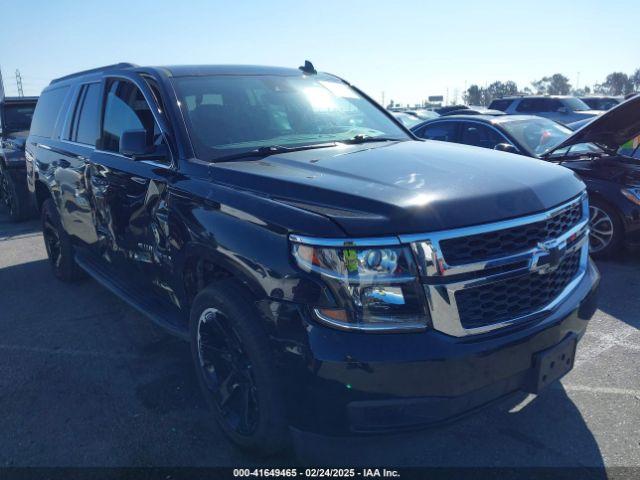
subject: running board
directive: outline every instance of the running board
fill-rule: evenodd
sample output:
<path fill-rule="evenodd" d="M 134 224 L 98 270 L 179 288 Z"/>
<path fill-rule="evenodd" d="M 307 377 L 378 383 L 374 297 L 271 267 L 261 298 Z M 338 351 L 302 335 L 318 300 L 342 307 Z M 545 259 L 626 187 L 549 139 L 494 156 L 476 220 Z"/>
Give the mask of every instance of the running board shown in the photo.
<path fill-rule="evenodd" d="M 93 258 L 90 254 L 85 254 L 78 252 L 75 257 L 77 264 L 99 283 L 137 310 L 148 317 L 156 324 L 170 333 L 189 341 L 188 319 L 179 308 L 167 300 L 121 278 L 113 268 L 101 260 Z"/>

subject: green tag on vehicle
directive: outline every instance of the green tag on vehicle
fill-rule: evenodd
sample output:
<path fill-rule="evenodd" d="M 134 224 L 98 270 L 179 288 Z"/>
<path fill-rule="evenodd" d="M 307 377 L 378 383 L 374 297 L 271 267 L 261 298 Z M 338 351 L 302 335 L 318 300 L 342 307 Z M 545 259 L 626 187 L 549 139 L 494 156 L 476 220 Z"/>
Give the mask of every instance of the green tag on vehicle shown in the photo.
<path fill-rule="evenodd" d="M 357 273 L 358 269 L 358 261 L 357 254 L 356 250 L 352 249 L 344 249 L 343 254 L 344 261 L 348 272 L 353 273 Z"/>

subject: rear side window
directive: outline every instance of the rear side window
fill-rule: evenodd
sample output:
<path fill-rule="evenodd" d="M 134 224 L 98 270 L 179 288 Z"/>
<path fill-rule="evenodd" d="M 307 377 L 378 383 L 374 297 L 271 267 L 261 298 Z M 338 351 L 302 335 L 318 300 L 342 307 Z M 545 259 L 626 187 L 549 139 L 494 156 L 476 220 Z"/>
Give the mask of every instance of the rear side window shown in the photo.
<path fill-rule="evenodd" d="M 442 122 L 440 123 L 430 124 L 420 131 L 418 135 L 419 137 L 432 140 L 451 142 L 457 142 L 457 136 L 456 134 L 458 125 L 456 122 Z"/>
<path fill-rule="evenodd" d="M 63 103 L 69 88 L 69 86 L 51 90 L 48 90 L 42 94 L 38 101 L 31 126 L 31 134 L 44 137 L 51 137 Z"/>
<path fill-rule="evenodd" d="M 489 106 L 488 108 L 502 111 L 506 111 L 509 107 L 513 101 L 511 100 L 499 99 L 501 100 L 493 100 Z"/>
<path fill-rule="evenodd" d="M 99 133 L 100 90 L 100 83 L 93 83 L 91 84 L 83 85 L 81 89 L 73 118 L 69 140 L 84 144 L 95 146 Z"/>
<path fill-rule="evenodd" d="M 516 111 L 521 112 L 542 112 L 547 111 L 546 99 L 542 98 L 523 98 L 516 107 Z"/>

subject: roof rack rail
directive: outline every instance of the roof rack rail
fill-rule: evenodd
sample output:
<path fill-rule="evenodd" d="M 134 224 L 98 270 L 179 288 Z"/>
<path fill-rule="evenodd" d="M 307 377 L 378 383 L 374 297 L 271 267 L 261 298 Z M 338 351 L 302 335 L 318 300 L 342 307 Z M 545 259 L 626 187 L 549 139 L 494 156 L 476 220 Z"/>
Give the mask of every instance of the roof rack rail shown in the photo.
<path fill-rule="evenodd" d="M 71 74 L 54 79 L 49 83 L 52 84 L 65 80 L 85 75 L 94 73 L 98 73 L 112 70 L 130 68 L 135 68 L 139 66 L 132 63 L 124 62 L 120 62 L 122 63 L 113 64 L 95 68 L 82 71 Z"/>

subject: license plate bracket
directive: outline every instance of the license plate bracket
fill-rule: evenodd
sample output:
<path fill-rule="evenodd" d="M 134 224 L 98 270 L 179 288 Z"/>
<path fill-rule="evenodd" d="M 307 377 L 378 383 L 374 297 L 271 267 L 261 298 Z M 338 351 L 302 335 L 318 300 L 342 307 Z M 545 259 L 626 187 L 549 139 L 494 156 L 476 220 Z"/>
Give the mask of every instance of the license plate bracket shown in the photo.
<path fill-rule="evenodd" d="M 557 345 L 542 351 L 538 352 L 533 355 L 533 366 L 525 386 L 526 391 L 537 394 L 541 390 L 551 383 L 561 378 L 572 369 L 574 365 L 577 343 L 577 335 L 570 335 Z"/>

